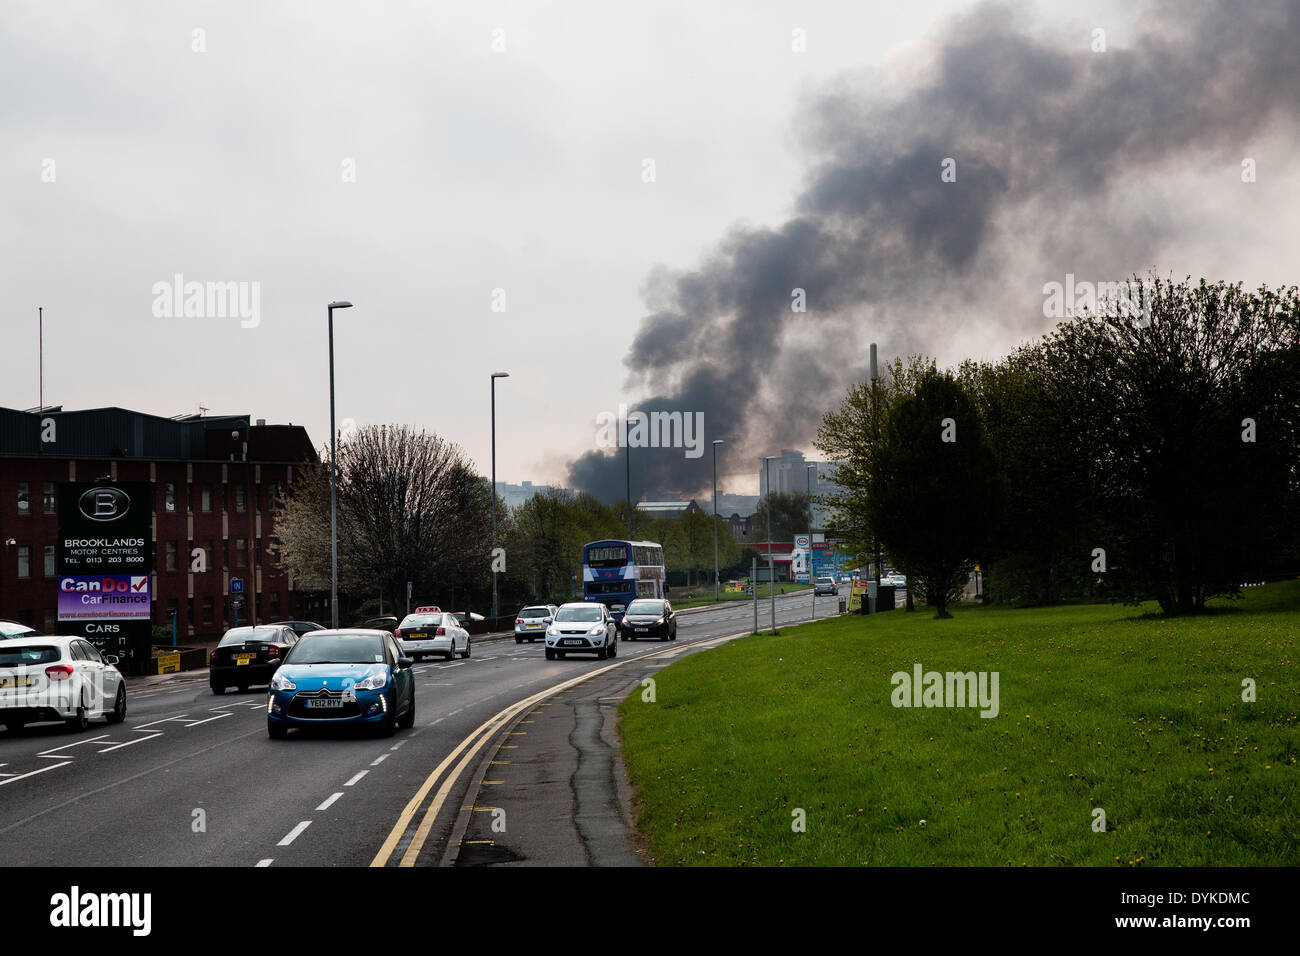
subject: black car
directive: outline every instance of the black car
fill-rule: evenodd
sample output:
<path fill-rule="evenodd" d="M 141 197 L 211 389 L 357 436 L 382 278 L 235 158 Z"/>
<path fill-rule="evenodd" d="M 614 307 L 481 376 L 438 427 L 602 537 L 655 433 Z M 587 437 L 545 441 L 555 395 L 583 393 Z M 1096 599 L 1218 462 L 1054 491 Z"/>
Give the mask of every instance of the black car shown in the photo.
<path fill-rule="evenodd" d="M 279 625 L 240 626 L 228 630 L 210 656 L 210 685 L 214 694 L 222 695 L 227 687 L 234 686 L 243 692 L 255 684 L 267 684 L 289 651 L 299 640 L 298 635 L 288 627 Z"/>
<path fill-rule="evenodd" d="M 282 626 L 291 629 L 299 638 L 311 632 L 325 629 L 324 626 L 314 622 L 306 621 L 281 621 L 279 622 L 272 622 L 272 626 Z"/>
<path fill-rule="evenodd" d="M 366 620 L 362 623 L 355 626 L 358 629 L 375 629 L 384 630 L 395 633 L 400 624 L 400 620 L 396 617 L 387 615 Z"/>
<path fill-rule="evenodd" d="M 677 640 L 677 622 L 675 613 L 667 600 L 653 599 L 634 599 L 628 606 L 618 627 L 625 640 L 656 637 L 662 640 Z"/>

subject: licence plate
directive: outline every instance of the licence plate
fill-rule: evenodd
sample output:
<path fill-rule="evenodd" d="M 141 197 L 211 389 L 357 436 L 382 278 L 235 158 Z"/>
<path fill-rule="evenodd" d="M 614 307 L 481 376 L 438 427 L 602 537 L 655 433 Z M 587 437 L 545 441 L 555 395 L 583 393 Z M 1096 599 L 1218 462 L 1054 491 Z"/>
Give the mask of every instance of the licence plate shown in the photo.
<path fill-rule="evenodd" d="M 427 632 L 417 632 L 406 635 L 404 639 L 415 640 L 423 640 L 428 638 Z"/>
<path fill-rule="evenodd" d="M 341 699 L 308 699 L 303 702 L 307 708 L 342 708 L 344 701 Z"/>
<path fill-rule="evenodd" d="M 540 623 L 529 623 L 525 625 L 528 628 L 537 628 L 541 626 Z"/>
<path fill-rule="evenodd" d="M 255 655 L 251 654 L 239 654 L 234 656 L 236 665 L 247 665 L 253 661 Z"/>
<path fill-rule="evenodd" d="M 22 677 L 0 677 L 0 689 L 23 687 L 31 687 L 34 683 L 34 678 L 30 676 Z"/>
<path fill-rule="evenodd" d="M 567 638 L 562 641 L 562 643 L 567 646 L 572 646 L 576 645 L 581 646 L 585 646 L 587 642 L 585 640 L 578 638 Z"/>
<path fill-rule="evenodd" d="M 647 627 L 637 627 L 633 629 L 638 632 L 648 632 L 649 628 Z"/>

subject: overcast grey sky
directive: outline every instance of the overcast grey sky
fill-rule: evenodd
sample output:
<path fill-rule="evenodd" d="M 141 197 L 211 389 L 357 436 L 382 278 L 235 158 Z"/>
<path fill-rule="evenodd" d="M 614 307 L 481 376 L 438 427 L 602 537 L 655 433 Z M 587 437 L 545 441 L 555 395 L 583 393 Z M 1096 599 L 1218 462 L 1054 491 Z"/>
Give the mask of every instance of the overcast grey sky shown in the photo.
<path fill-rule="evenodd" d="M 1 405 L 36 405 L 36 306 L 46 309 L 45 401 L 73 408 L 115 405 L 166 415 L 208 409 L 305 424 L 317 445 L 329 440 L 325 303 L 346 297 L 357 307 L 336 315 L 337 415 L 360 423 L 409 422 L 461 444 L 486 473 L 489 463 L 488 373 L 511 372 L 498 388 L 498 479 L 564 483 L 571 462 L 595 448 L 597 414 L 651 395 L 700 395 L 682 383 L 700 371 L 657 358 L 647 379 L 625 362 L 633 348 L 665 349 L 662 326 L 642 320 L 682 305 L 671 278 L 695 271 L 706 276 L 728 236 L 781 227 L 795 215 L 838 223 L 835 166 L 847 155 L 881 156 L 880 131 L 901 143 L 916 126 L 939 156 L 958 156 L 958 180 L 1016 196 L 1026 182 L 1038 198 L 934 214 L 976 216 L 972 250 L 947 277 L 938 257 L 914 296 L 829 293 L 777 331 L 774 362 L 740 366 L 755 390 L 754 413 L 781 417 L 791 404 L 820 413 L 862 372 L 866 343 L 879 338 L 886 354 L 920 346 L 944 362 L 994 357 L 1053 324 L 1040 314 L 1041 284 L 1069 273 L 1100 281 L 1147 269 L 1272 284 L 1293 282 L 1300 224 L 1295 75 L 1276 77 L 1281 106 L 1236 101 L 1257 87 L 1233 83 L 1238 55 L 1278 23 L 1183 17 L 1184 4 L 1048 3 L 977 7 L 965 2 L 797 3 L 6 3 L 0 35 L 0 198 L 4 324 Z M 153 287 L 179 273 L 188 281 L 260 282 L 260 319 L 155 317 Z M 789 414 L 775 431 L 730 423 L 722 481 L 728 491 L 756 491 L 754 454 L 812 445 L 806 421 Z M 1068 84 L 1077 113 L 1060 120 L 1018 71 L 992 77 L 986 65 L 1022 55 L 1050 82 Z M 987 121 L 973 102 L 936 121 L 933 96 L 966 84 L 1007 108 Z M 1162 51 L 1199 51 L 1130 84 L 1113 81 Z M 709 342 L 683 343 L 700 362 L 728 361 L 712 331 Z M 1119 130 L 1125 135 L 1090 165 L 1076 158 Z M 1041 172 L 1052 149 L 1071 151 L 1058 178 Z M 1244 157 L 1257 159 L 1257 182 L 1240 182 Z M 1107 53 L 1089 50 L 1093 29 L 1106 29 Z M 1221 41 L 1231 54 L 1200 75 Z M 792 49 L 793 30 L 806 30 L 806 53 Z M 1294 26 L 1294 4 L 1269 7 Z M 505 290 L 505 312 L 492 311 L 494 289 Z M 1062 81 L 1050 64 L 1057 57 L 1073 71 Z M 655 182 L 642 181 L 645 159 L 655 161 Z M 1062 141 L 1042 144 L 1034 122 Z M 1179 128 L 1179 116 L 1213 128 Z"/>

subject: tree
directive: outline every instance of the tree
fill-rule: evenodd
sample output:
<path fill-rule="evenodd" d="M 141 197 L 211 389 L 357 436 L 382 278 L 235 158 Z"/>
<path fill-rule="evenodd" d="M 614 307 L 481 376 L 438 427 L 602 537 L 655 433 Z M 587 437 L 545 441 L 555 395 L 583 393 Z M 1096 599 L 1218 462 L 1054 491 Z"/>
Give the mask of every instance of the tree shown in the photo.
<path fill-rule="evenodd" d="M 809 496 L 802 492 L 787 493 L 773 492 L 760 499 L 755 516 L 753 536 L 755 541 L 769 541 L 778 542 L 791 541 L 795 536 L 809 531 Z M 771 508 L 772 533 L 769 537 L 768 524 L 769 504 Z"/>
<path fill-rule="evenodd" d="M 446 601 L 454 588 L 482 587 L 489 575 L 491 492 L 458 448 L 435 435 L 401 426 L 373 426 L 361 429 L 338 446 L 338 537 L 340 590 L 354 596 L 382 594 L 395 606 L 404 599 L 408 580 L 415 594 Z M 293 575 L 327 586 L 330 578 L 329 463 L 303 470 L 276 514 L 277 529 L 288 568 Z"/>
<path fill-rule="evenodd" d="M 1001 486 L 996 463 L 974 403 L 950 373 L 927 372 L 919 379 L 914 392 L 897 402 L 887 418 L 868 485 L 867 518 L 885 548 L 907 575 L 910 583 L 935 609 L 938 618 L 951 617 L 946 607 L 960 592 L 974 563 L 973 558 L 986 548 L 1000 508 Z"/>
<path fill-rule="evenodd" d="M 914 391 L 921 377 L 935 371 L 935 360 L 914 354 L 905 360 L 898 358 L 888 364 L 874 389 L 870 381 L 861 382 L 850 389 L 838 408 L 825 414 L 814 445 L 837 464 L 835 482 L 840 491 L 824 496 L 824 503 L 831 512 L 831 520 L 858 564 L 864 565 L 875 560 L 876 537 L 870 525 L 867 490 L 874 467 L 877 434 L 882 434 L 891 408 L 900 400 Z"/>
<path fill-rule="evenodd" d="M 1067 411 L 1072 433 L 1060 436 L 1084 448 L 1095 539 L 1081 564 L 1104 552 L 1105 577 L 1118 578 L 1131 600 L 1153 595 L 1168 615 L 1203 610 L 1208 596 L 1233 592 L 1240 583 L 1294 566 L 1300 481 L 1300 299 L 1295 288 L 1247 293 L 1238 285 L 1146 280 L 1149 322 L 1126 315 L 1085 316 L 1060 325 L 1044 344 L 1043 362 L 1051 395 Z"/>

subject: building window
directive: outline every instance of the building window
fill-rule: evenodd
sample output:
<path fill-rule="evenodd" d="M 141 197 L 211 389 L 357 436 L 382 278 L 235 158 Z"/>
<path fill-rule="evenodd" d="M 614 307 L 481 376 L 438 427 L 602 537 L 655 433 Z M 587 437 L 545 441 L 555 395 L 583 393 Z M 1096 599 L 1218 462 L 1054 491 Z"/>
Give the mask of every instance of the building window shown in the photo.
<path fill-rule="evenodd" d="M 242 485 L 235 485 L 234 489 L 235 511 L 241 513 L 246 511 L 246 488 Z"/>
<path fill-rule="evenodd" d="M 280 593 L 277 591 L 273 591 L 270 596 L 270 615 L 274 618 L 278 618 L 280 615 Z"/>
<path fill-rule="evenodd" d="M 215 544 L 214 539 L 208 539 L 205 548 L 205 564 L 208 571 L 213 570 L 213 563 L 215 556 Z"/>
<path fill-rule="evenodd" d="M 279 539 L 275 537 L 271 537 L 268 541 L 267 545 L 268 549 L 268 556 L 272 565 L 278 568 L 281 564 L 282 556 Z"/>
<path fill-rule="evenodd" d="M 201 491 L 201 506 L 200 510 L 203 512 L 211 512 L 212 508 L 211 509 L 212 488 L 210 484 L 203 484 Z"/>
<path fill-rule="evenodd" d="M 43 630 L 45 634 L 54 634 L 57 629 L 57 613 L 51 609 L 44 612 L 44 623 Z"/>
<path fill-rule="evenodd" d="M 19 481 L 17 487 L 17 507 L 19 515 L 25 515 L 30 514 L 30 483 L 25 481 Z"/>
<path fill-rule="evenodd" d="M 178 549 L 178 542 L 169 540 L 166 544 L 166 571 L 177 571 Z"/>
<path fill-rule="evenodd" d="M 43 559 L 44 563 L 43 572 L 46 577 L 53 577 L 56 573 L 56 550 L 54 545 L 45 545 Z"/>
<path fill-rule="evenodd" d="M 235 566 L 240 568 L 247 567 L 247 540 L 242 538 L 236 538 Z"/>
<path fill-rule="evenodd" d="M 174 513 L 176 509 L 176 485 L 170 481 L 165 484 L 165 511 L 169 513 Z"/>
<path fill-rule="evenodd" d="M 18 578 L 30 578 L 31 574 L 31 551 L 30 546 L 24 545 L 18 546 Z"/>
<path fill-rule="evenodd" d="M 57 499 L 55 482 L 51 481 L 44 482 L 43 505 L 44 514 L 55 514 L 57 509 Z"/>
<path fill-rule="evenodd" d="M 168 599 L 166 606 L 166 617 L 163 623 L 170 628 L 172 624 L 172 620 L 178 617 L 179 613 L 179 603 L 178 599 Z M 177 624 L 179 631 L 179 620 Z"/>
<path fill-rule="evenodd" d="M 213 613 L 214 615 L 214 599 L 210 596 L 203 597 L 203 624 L 211 626 L 214 622 Z"/>
<path fill-rule="evenodd" d="M 186 622 L 189 627 L 193 627 L 196 620 L 195 615 L 195 606 L 193 597 L 189 597 L 186 602 L 187 610 Z"/>

